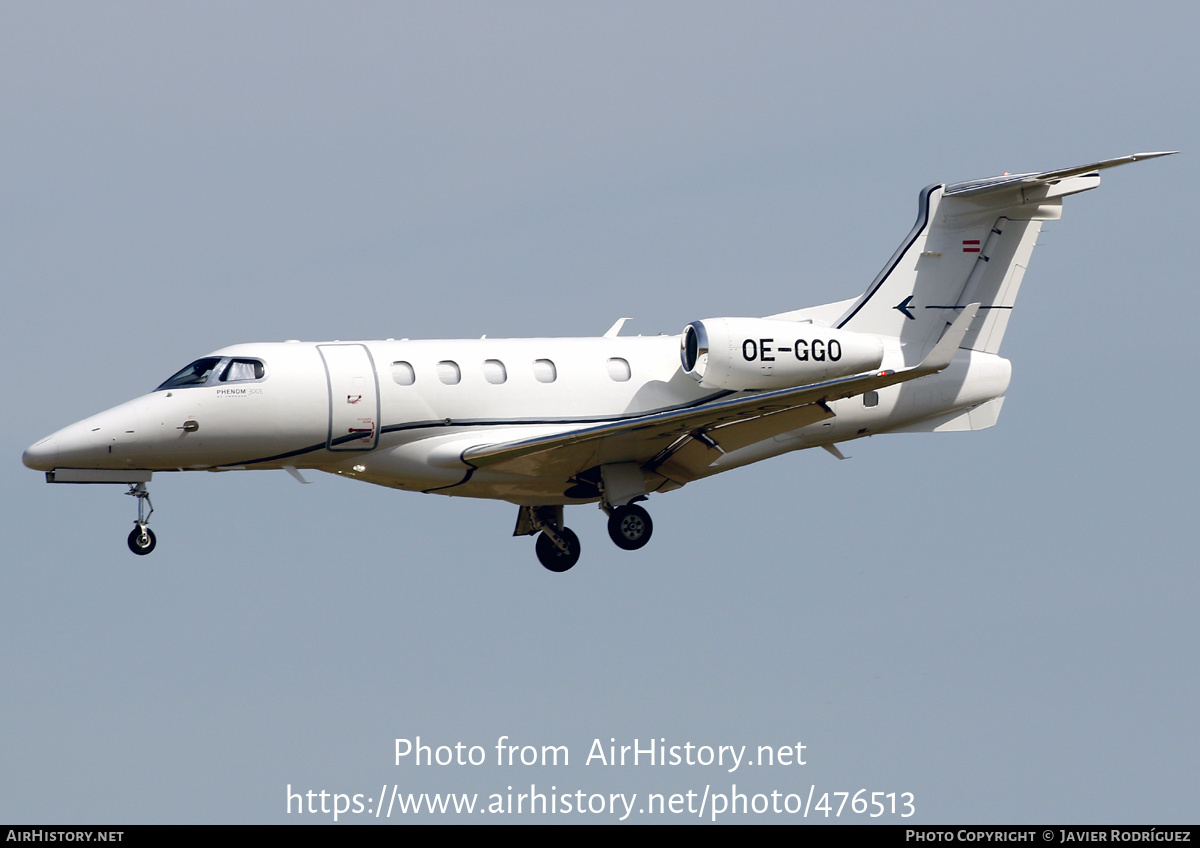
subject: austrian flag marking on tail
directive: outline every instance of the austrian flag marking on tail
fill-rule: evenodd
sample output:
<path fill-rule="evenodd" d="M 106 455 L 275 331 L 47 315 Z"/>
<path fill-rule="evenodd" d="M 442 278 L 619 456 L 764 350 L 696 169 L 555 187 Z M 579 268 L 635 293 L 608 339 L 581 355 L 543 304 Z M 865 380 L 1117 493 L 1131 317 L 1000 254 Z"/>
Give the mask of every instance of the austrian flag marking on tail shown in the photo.
<path fill-rule="evenodd" d="M 963 240 L 962 244 L 964 253 L 976 253 L 980 252 L 980 240 L 975 239 L 973 240 Z"/>

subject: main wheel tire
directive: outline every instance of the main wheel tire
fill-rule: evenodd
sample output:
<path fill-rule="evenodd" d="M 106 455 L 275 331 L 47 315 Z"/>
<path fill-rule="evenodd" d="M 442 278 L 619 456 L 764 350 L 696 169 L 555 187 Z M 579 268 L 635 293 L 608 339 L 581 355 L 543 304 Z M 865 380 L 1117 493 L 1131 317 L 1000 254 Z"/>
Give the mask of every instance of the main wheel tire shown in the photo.
<path fill-rule="evenodd" d="M 135 527 L 128 537 L 128 544 L 129 548 L 133 553 L 143 556 L 149 554 L 155 549 L 156 543 L 156 537 L 152 530 L 148 527 Z"/>
<path fill-rule="evenodd" d="M 608 532 L 614 543 L 623 550 L 637 550 L 649 543 L 653 530 L 653 522 L 648 512 L 643 508 L 634 504 L 614 508 L 608 520 Z"/>
<path fill-rule="evenodd" d="M 579 559 L 581 551 L 580 543 L 575 533 L 569 529 L 564 527 L 556 531 L 559 536 L 569 546 L 567 551 L 561 550 L 544 532 L 539 535 L 536 542 L 536 552 L 539 560 L 544 567 L 553 572 L 559 573 L 567 571 L 575 565 Z"/>

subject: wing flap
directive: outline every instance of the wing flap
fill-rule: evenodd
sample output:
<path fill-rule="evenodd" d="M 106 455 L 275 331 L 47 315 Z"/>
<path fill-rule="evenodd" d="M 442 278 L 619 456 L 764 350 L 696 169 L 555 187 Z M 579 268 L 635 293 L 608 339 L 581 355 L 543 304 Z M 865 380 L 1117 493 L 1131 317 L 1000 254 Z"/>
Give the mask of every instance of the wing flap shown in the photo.
<path fill-rule="evenodd" d="M 725 457 L 738 451 L 834 416 L 832 410 L 825 404 L 813 403 L 716 428 L 707 428 L 701 432 L 682 437 L 648 463 L 646 467 L 677 483 L 686 483 L 712 473 L 712 467 L 725 461 Z"/>

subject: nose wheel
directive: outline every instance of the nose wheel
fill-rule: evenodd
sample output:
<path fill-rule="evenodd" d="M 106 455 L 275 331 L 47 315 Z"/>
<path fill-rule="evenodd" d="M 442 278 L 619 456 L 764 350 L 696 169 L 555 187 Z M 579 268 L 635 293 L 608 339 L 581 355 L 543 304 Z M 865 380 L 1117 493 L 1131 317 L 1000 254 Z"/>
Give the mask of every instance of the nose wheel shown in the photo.
<path fill-rule="evenodd" d="M 150 528 L 145 526 L 140 526 L 131 531 L 128 537 L 128 544 L 129 548 L 134 554 L 141 555 L 146 555 L 152 552 L 156 545 L 156 536 Z"/>
<path fill-rule="evenodd" d="M 136 498 L 138 506 L 138 517 L 136 521 L 134 530 L 130 532 L 127 541 L 129 549 L 135 554 L 143 556 L 152 552 L 156 546 L 156 536 L 148 526 L 150 517 L 154 510 L 152 505 L 147 487 L 144 483 L 130 484 L 130 489 L 127 494 Z"/>

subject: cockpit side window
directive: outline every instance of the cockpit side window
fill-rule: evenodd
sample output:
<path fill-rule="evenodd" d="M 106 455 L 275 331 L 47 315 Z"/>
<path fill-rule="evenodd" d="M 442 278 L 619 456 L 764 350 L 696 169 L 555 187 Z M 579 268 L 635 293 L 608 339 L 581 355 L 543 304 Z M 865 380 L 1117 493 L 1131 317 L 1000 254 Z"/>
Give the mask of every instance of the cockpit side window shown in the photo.
<path fill-rule="evenodd" d="M 231 382 L 250 381 L 262 379 L 265 373 L 263 362 L 255 360 L 233 359 L 226 366 L 219 377 L 220 382 Z"/>
<path fill-rule="evenodd" d="M 156 391 L 165 389 L 200 386 L 205 384 L 220 362 L 220 358 L 208 357 L 197 360 L 178 372 L 158 387 Z"/>

